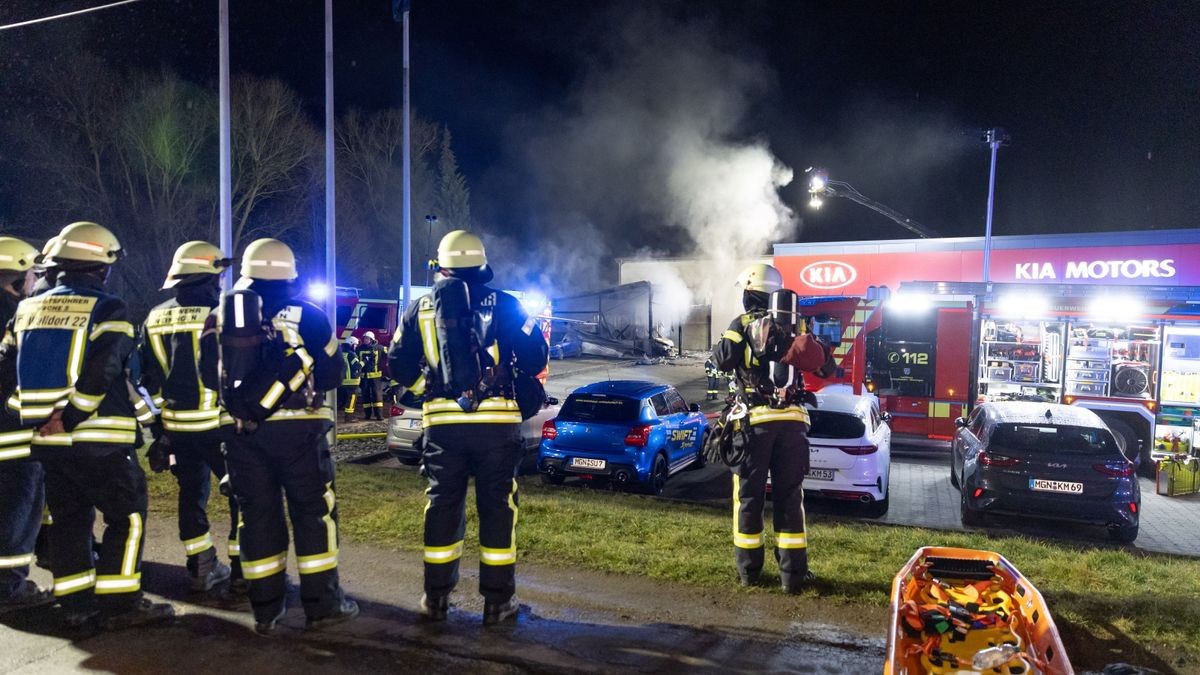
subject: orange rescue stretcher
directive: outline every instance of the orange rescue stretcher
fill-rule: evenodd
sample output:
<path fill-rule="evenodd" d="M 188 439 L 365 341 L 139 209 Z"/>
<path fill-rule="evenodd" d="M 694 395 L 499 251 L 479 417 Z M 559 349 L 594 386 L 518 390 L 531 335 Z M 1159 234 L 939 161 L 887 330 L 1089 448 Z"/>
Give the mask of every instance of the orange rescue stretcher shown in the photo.
<path fill-rule="evenodd" d="M 1054 623 L 1039 591 L 1010 563 L 997 553 L 979 550 L 937 547 L 920 547 L 894 579 L 891 598 L 891 615 L 884 675 L 995 673 L 1003 675 L 1069 675 L 1074 673 Z"/>

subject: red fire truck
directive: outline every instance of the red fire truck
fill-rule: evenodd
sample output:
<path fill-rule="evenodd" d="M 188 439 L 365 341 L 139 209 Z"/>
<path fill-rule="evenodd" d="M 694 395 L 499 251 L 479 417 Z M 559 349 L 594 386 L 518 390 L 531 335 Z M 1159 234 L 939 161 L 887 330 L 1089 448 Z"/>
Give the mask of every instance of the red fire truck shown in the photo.
<path fill-rule="evenodd" d="M 1146 458 L 1173 452 L 1195 452 L 1200 439 L 1200 265 L 1200 230 L 993 237 L 990 284 L 980 283 L 983 241 L 978 238 L 777 245 L 774 259 L 788 287 L 807 297 L 815 332 L 836 336 L 844 364 L 841 380 L 876 390 L 898 436 L 943 440 L 952 436 L 954 420 L 979 401 L 1025 398 L 1058 402 L 1092 408 Z"/>

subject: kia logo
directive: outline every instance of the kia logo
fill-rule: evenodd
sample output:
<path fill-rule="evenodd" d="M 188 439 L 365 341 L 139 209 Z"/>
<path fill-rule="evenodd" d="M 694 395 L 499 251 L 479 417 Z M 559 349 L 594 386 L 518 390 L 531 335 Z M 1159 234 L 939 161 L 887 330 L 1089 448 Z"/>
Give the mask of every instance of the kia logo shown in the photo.
<path fill-rule="evenodd" d="M 800 274 L 802 282 L 811 287 L 821 289 L 835 289 L 844 287 L 854 282 L 857 277 L 856 269 L 851 265 L 838 261 L 816 261 L 803 268 Z"/>

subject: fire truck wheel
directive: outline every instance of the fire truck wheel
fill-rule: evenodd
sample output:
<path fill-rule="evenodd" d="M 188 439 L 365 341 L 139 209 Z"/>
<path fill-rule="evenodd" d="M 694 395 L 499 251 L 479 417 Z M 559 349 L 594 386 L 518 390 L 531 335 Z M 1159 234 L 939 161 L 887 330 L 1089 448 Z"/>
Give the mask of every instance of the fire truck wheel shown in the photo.
<path fill-rule="evenodd" d="M 1104 421 L 1113 433 L 1123 439 L 1128 453 L 1131 448 L 1142 457 L 1138 470 L 1139 476 L 1154 477 L 1154 464 L 1147 451 L 1141 445 L 1133 428 L 1121 420 L 1105 416 Z"/>

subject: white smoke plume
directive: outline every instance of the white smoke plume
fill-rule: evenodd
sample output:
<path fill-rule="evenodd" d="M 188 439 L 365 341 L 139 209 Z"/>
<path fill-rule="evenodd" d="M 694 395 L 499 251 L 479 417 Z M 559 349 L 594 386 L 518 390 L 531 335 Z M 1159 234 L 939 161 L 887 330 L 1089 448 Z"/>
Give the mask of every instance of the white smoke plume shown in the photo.
<path fill-rule="evenodd" d="M 796 217 L 777 192 L 792 180 L 792 170 L 779 162 L 762 139 L 744 125 L 755 100 L 772 90 L 774 76 L 744 44 L 727 44 L 714 22 L 670 16 L 664 10 L 631 4 L 606 14 L 597 43 L 580 45 L 590 56 L 570 99 L 510 129 L 511 144 L 522 149 L 532 182 L 525 198 L 542 218 L 528 247 L 555 264 L 527 272 L 529 278 L 543 277 L 553 294 L 602 287 L 616 281 L 616 259 L 650 251 L 668 255 L 714 259 L 714 266 L 693 278 L 652 280 L 682 308 L 707 300 L 714 291 L 730 294 L 738 262 L 768 254 L 771 244 L 788 238 L 796 229 Z"/>

